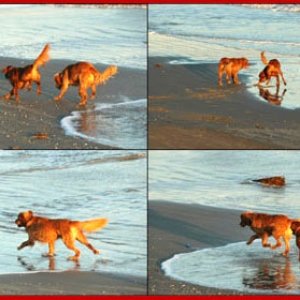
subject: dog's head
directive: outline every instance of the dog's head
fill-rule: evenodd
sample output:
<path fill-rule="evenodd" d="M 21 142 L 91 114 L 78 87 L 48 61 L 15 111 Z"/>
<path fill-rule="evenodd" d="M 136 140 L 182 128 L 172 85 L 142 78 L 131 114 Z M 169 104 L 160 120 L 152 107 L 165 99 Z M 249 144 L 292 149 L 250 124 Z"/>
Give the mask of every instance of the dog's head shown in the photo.
<path fill-rule="evenodd" d="M 262 70 L 259 74 L 259 83 L 263 83 L 263 82 L 267 81 L 267 77 L 265 72 L 263 71 Z"/>
<path fill-rule="evenodd" d="M 26 226 L 31 219 L 33 218 L 33 212 L 29 210 L 29 211 L 19 213 L 18 217 L 15 221 L 15 225 L 16 223 L 18 227 L 26 227 Z"/>
<path fill-rule="evenodd" d="M 249 62 L 247 58 L 243 57 L 241 60 L 242 66 L 243 68 L 247 69 L 249 66 Z"/>
<path fill-rule="evenodd" d="M 252 222 L 253 212 L 248 211 L 243 213 L 242 213 L 240 217 L 241 219 L 240 226 L 243 227 L 247 226 L 251 226 Z"/>
<path fill-rule="evenodd" d="M 296 235 L 300 233 L 299 231 L 300 229 L 300 220 L 292 220 L 291 227 L 291 229 L 293 233 L 294 234 Z"/>
<path fill-rule="evenodd" d="M 8 66 L 6 66 L 3 70 L 2 68 L 2 72 L 5 76 L 6 75 L 11 71 L 15 68 L 14 67 L 10 65 Z"/>
<path fill-rule="evenodd" d="M 54 79 L 56 88 L 61 89 L 61 88 L 63 81 L 63 77 L 62 73 L 57 73 L 54 75 Z"/>

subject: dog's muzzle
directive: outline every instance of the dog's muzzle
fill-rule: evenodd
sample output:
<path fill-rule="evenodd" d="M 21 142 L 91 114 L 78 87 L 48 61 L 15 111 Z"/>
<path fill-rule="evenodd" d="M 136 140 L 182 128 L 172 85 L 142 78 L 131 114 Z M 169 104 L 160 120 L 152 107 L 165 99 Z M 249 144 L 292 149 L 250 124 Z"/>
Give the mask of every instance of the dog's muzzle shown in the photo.
<path fill-rule="evenodd" d="M 20 220 L 18 218 L 17 220 L 16 218 L 15 223 L 18 227 L 22 227 L 22 224 Z"/>

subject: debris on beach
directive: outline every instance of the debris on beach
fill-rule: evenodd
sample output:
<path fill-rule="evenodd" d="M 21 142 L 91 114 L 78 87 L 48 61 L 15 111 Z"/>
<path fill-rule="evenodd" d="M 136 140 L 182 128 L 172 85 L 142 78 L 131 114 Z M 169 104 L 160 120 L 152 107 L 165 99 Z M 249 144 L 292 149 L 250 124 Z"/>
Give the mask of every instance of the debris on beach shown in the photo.
<path fill-rule="evenodd" d="M 265 178 L 255 179 L 251 180 L 254 182 L 257 182 L 263 185 L 269 186 L 273 186 L 280 187 L 285 186 L 285 177 L 281 176 L 276 176 L 272 177 L 269 177 Z"/>
<path fill-rule="evenodd" d="M 39 132 L 40 133 L 36 133 L 32 135 L 33 138 L 42 140 L 45 139 L 49 139 L 49 135 L 47 133 L 43 133 Z"/>

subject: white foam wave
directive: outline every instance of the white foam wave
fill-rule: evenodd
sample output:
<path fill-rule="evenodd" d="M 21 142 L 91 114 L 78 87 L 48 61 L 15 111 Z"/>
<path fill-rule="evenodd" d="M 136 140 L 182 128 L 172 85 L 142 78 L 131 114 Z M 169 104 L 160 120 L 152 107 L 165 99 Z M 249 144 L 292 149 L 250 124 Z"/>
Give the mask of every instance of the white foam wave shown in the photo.
<path fill-rule="evenodd" d="M 266 9 L 274 11 L 295 12 L 300 12 L 300 8 L 299 5 L 295 4 L 288 4 L 284 5 L 280 4 L 245 4 L 242 6 L 253 7 L 251 8 L 262 9 Z"/>
<path fill-rule="evenodd" d="M 135 149 L 146 149 L 146 120 L 143 120 L 143 115 L 146 116 L 146 111 L 140 115 L 143 125 L 135 124 L 135 120 L 131 118 L 127 118 L 126 113 L 122 112 L 122 108 L 127 109 L 146 109 L 147 101 L 146 99 L 131 100 L 123 96 L 122 102 L 114 103 L 99 103 L 95 109 L 96 110 L 88 110 L 84 112 L 87 116 L 92 115 L 96 120 L 93 122 L 97 122 L 97 116 L 99 117 L 103 116 L 100 126 L 99 131 L 96 136 L 86 133 L 79 129 L 79 123 L 82 119 L 83 112 L 77 111 L 72 112 L 70 116 L 64 117 L 61 121 L 61 125 L 67 135 L 75 136 L 108 146 L 120 148 Z M 107 117 L 106 111 L 118 110 L 122 116 L 118 116 L 114 115 Z M 134 115 L 138 115 L 138 111 L 137 113 Z"/>

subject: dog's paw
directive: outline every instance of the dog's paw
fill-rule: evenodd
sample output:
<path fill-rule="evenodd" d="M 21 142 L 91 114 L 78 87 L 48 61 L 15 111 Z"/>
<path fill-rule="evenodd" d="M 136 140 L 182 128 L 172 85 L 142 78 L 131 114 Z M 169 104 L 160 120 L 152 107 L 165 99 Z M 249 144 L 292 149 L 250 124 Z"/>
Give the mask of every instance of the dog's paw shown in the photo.
<path fill-rule="evenodd" d="M 94 251 L 93 249 L 93 253 L 96 255 L 99 255 L 100 253 L 100 251 L 96 249 Z"/>
<path fill-rule="evenodd" d="M 57 254 L 51 253 L 44 253 L 43 252 L 42 257 L 53 257 Z"/>
<path fill-rule="evenodd" d="M 55 96 L 54 99 L 56 101 L 60 101 L 62 99 L 58 96 Z"/>
<path fill-rule="evenodd" d="M 75 256 L 77 255 L 73 256 L 69 256 L 67 260 L 71 261 L 75 261 L 75 262 L 79 261 L 79 256 Z"/>

